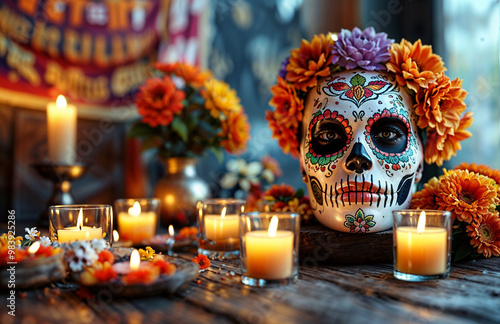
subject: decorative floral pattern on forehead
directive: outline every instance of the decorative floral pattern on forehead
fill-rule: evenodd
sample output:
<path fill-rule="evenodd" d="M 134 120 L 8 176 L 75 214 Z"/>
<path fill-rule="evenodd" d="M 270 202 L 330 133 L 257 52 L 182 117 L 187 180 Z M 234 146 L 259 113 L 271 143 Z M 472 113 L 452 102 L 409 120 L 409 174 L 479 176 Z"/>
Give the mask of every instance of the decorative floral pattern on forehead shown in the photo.
<path fill-rule="evenodd" d="M 303 40 L 300 47 L 292 50 L 289 57 L 283 62 L 276 84 L 271 89 L 273 96 L 269 103 L 274 109 L 266 112 L 266 118 L 272 131 L 272 137 L 277 139 L 282 150 L 297 158 L 299 157 L 299 137 L 300 125 L 303 120 L 304 100 L 308 92 L 322 80 L 338 71 L 357 69 L 372 71 L 383 71 L 393 75 L 398 85 L 410 94 L 414 103 L 413 110 L 417 117 L 417 125 L 422 131 L 425 142 L 425 162 L 442 165 L 444 161 L 450 159 L 461 147 L 460 142 L 472 135 L 467 129 L 473 123 L 472 112 L 464 113 L 466 106 L 464 102 L 467 93 L 462 87 L 461 79 L 450 80 L 445 74 L 446 69 L 440 56 L 432 52 L 432 46 L 422 44 L 420 40 L 412 43 L 404 39 L 397 44 L 384 33 L 376 33 L 372 26 L 362 31 L 356 27 L 351 31 L 343 29 L 338 35 L 333 33 L 315 35 L 311 41 Z M 360 73 L 348 80 L 333 79 L 326 90 L 348 99 L 359 107 L 364 100 L 387 90 L 389 86 L 378 83 L 383 81 L 367 81 Z"/>

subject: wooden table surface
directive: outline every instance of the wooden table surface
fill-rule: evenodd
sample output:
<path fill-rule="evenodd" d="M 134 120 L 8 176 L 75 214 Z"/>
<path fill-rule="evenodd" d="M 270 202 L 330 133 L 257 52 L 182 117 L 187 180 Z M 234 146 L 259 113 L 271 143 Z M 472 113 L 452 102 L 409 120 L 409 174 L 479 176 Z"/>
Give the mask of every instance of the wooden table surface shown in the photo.
<path fill-rule="evenodd" d="M 0 312 L 0 323 L 178 323 L 405 323 L 500 323 L 500 257 L 453 264 L 449 279 L 420 283 L 413 283 L 396 280 L 392 274 L 392 264 L 385 263 L 365 265 L 300 265 L 298 283 L 274 288 L 251 288 L 241 284 L 239 260 L 231 261 L 213 261 L 209 269 L 200 273 L 197 280 L 192 281 L 172 295 L 159 295 L 154 297 L 121 299 L 102 294 L 93 299 L 83 299 L 77 296 L 77 288 L 55 288 L 54 284 L 32 290 L 16 291 L 15 317 L 9 315 L 6 303 L 8 295 L 5 291 L 0 294 L 2 308 Z M 186 259 L 193 258 L 192 254 L 184 253 L 177 256 Z"/>

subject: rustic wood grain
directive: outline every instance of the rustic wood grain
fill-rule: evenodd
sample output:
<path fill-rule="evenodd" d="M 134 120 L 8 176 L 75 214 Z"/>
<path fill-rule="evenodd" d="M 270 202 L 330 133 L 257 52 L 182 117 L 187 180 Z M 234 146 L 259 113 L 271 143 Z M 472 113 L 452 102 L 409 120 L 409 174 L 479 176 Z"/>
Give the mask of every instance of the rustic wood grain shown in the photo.
<path fill-rule="evenodd" d="M 302 262 L 307 265 L 326 264 L 366 264 L 378 262 L 391 262 L 393 255 L 393 239 L 392 230 L 385 231 L 377 233 L 361 234 L 345 233 L 334 231 L 319 224 L 301 227 L 300 240 L 299 255 Z"/>
<path fill-rule="evenodd" d="M 16 317 L 8 316 L 5 305 L 0 311 L 0 323 L 6 323 L 161 323 L 368 323 L 496 323 L 500 323 L 500 257 L 490 259 L 452 264 L 450 279 L 420 283 L 413 283 L 396 280 L 392 274 L 393 268 L 390 263 L 355 265 L 303 265 L 299 265 L 299 279 L 296 284 L 274 288 L 251 288 L 241 284 L 239 260 L 229 261 L 212 261 L 212 266 L 171 296 L 167 294 L 144 298 L 117 298 L 104 292 L 92 299 L 82 300 L 76 294 L 76 288 L 57 289 L 50 287 L 22 291 L 27 296 L 21 298 L 22 290 L 16 291 Z M 194 254 L 184 253 L 180 257 L 189 261 Z M 4 304 L 8 295 L 3 291 L 0 296 Z"/>

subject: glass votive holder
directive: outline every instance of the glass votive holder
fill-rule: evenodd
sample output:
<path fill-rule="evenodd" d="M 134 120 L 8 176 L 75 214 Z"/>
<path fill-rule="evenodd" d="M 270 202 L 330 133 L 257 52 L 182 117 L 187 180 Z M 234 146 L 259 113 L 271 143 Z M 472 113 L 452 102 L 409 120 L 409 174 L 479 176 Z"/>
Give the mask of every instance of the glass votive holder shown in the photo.
<path fill-rule="evenodd" d="M 139 244 L 144 240 L 155 236 L 157 231 L 159 221 L 160 199 L 156 198 L 142 198 L 138 199 L 121 199 L 115 200 L 114 205 L 118 231 L 121 241 L 130 241 L 134 244 Z"/>
<path fill-rule="evenodd" d="M 198 224 L 199 232 L 197 241 L 198 245 L 198 253 L 206 255 L 211 258 L 216 259 L 231 259 L 239 257 L 240 240 L 239 221 L 239 216 L 245 209 L 246 201 L 238 199 L 230 199 L 216 198 L 199 201 L 197 205 L 198 213 Z"/>
<path fill-rule="evenodd" d="M 251 212 L 247 213 L 243 213 L 240 218 L 240 254 L 242 274 L 242 283 L 251 286 L 257 286 L 262 287 L 284 285 L 291 283 L 296 282 L 298 277 L 298 254 L 300 231 L 300 217 L 299 213 L 283 212 L 276 213 L 270 212 Z"/>
<path fill-rule="evenodd" d="M 394 277 L 401 280 L 408 281 L 426 281 L 436 279 L 444 279 L 448 277 L 450 273 L 451 251 L 451 238 L 452 230 L 451 213 L 448 211 L 436 210 L 395 210 L 393 213 L 394 224 L 393 228 L 394 256 Z"/>
<path fill-rule="evenodd" d="M 63 243 L 68 243 L 73 241 L 82 240 L 103 239 L 111 246 L 112 242 L 113 220 L 112 208 L 110 205 L 98 204 L 91 204 L 87 205 L 57 205 L 49 207 L 49 230 L 51 239 Z"/>

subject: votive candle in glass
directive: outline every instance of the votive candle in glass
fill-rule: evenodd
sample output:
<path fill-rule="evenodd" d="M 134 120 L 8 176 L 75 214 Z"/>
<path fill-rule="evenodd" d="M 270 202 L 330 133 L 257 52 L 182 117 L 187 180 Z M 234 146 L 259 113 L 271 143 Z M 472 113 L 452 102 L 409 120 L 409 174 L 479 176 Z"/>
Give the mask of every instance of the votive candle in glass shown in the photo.
<path fill-rule="evenodd" d="M 206 255 L 211 258 L 226 259 L 237 258 L 239 255 L 240 242 L 239 241 L 240 236 L 239 229 L 239 215 L 245 211 L 246 201 L 237 199 L 214 198 L 216 199 L 209 199 L 198 202 L 198 225 L 199 229 L 198 244 L 198 253 Z"/>
<path fill-rule="evenodd" d="M 115 201 L 114 206 L 117 217 L 117 222 L 118 232 L 122 240 L 131 241 L 135 244 L 140 244 L 145 239 L 151 238 L 156 235 L 158 225 L 160 205 L 160 199 L 156 198 L 144 198 L 140 199 L 119 199 Z"/>
<path fill-rule="evenodd" d="M 408 281 L 425 281 L 435 279 L 443 279 L 448 277 L 450 272 L 451 250 L 451 232 L 452 234 L 451 213 L 448 211 L 436 210 L 395 210 L 393 213 L 394 224 L 393 229 L 394 253 L 394 276 L 398 279 Z"/>
<path fill-rule="evenodd" d="M 260 287 L 288 284 L 297 280 L 298 276 L 298 253 L 300 230 L 300 216 L 298 213 L 286 212 L 272 213 L 274 212 L 252 212 L 248 213 L 243 213 L 240 218 L 240 254 L 242 273 L 242 282 L 247 285 L 252 286 L 262 286 Z"/>
<path fill-rule="evenodd" d="M 103 239 L 111 246 L 113 240 L 112 236 L 113 224 L 112 206 L 108 205 L 93 204 L 95 205 L 57 205 L 49 207 L 49 231 L 52 240 L 56 240 L 60 243 L 69 243 L 73 241 L 82 240 Z"/>

